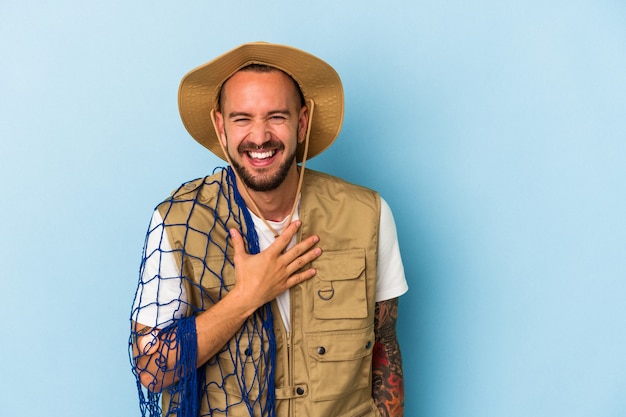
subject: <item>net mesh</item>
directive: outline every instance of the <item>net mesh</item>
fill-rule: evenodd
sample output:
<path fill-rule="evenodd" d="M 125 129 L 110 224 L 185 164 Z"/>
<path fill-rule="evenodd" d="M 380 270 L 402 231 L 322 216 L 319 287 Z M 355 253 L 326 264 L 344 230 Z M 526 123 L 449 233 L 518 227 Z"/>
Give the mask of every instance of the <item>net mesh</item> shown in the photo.
<path fill-rule="evenodd" d="M 229 228 L 237 228 L 245 239 L 249 254 L 259 253 L 258 238 L 250 215 L 236 186 L 235 175 L 230 167 L 217 169 L 211 176 L 185 184 L 158 206 L 146 237 L 140 269 L 140 277 L 131 316 L 130 356 L 136 378 L 142 416 L 227 416 L 232 415 L 275 416 L 274 375 L 276 343 L 274 335 L 272 310 L 269 303 L 258 309 L 224 347 L 206 363 L 198 367 L 195 317 L 219 301 L 234 284 L 234 266 L 229 248 Z"/>

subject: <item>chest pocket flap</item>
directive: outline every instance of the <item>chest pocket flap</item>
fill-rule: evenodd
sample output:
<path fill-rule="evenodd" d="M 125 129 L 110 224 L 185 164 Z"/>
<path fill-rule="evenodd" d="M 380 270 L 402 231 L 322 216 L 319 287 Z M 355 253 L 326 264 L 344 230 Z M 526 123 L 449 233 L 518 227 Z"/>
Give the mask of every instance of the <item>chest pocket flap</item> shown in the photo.
<path fill-rule="evenodd" d="M 336 251 L 325 251 L 318 259 L 313 262 L 313 266 L 317 271 L 315 277 L 314 314 L 316 319 L 333 319 L 366 318 L 368 314 L 366 291 L 365 260 L 365 249 L 351 249 Z"/>

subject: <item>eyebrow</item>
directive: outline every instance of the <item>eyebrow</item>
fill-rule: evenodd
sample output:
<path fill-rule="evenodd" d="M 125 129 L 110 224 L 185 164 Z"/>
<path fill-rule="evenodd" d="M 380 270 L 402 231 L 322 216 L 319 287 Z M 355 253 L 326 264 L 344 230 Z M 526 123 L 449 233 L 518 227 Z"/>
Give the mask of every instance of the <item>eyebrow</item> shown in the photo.
<path fill-rule="evenodd" d="M 252 118 L 253 116 L 251 113 L 245 112 L 234 111 L 228 114 L 229 119 L 240 117 L 245 117 Z M 268 111 L 268 116 L 279 115 L 283 115 L 290 116 L 291 114 L 289 110 L 287 109 L 276 109 L 278 110 L 273 110 L 269 112 Z"/>
<path fill-rule="evenodd" d="M 228 116 L 230 119 L 238 117 L 243 117 L 241 116 L 248 117 L 252 117 L 252 115 L 248 113 L 244 112 L 230 112 Z"/>

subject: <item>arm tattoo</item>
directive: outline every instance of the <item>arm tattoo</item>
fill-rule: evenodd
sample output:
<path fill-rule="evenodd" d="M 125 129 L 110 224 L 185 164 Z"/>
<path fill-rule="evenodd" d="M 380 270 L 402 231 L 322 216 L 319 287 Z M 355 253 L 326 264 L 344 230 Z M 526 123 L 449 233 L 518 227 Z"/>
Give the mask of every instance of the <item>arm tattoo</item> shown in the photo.
<path fill-rule="evenodd" d="M 139 324 L 133 322 L 132 328 L 132 339 L 133 343 L 136 343 L 137 341 L 138 336 L 141 336 L 150 333 L 150 331 L 154 328 L 147 326 L 143 326 L 139 328 L 137 328 Z"/>
<path fill-rule="evenodd" d="M 401 356 L 396 333 L 396 325 L 398 314 L 398 298 L 376 303 L 375 314 L 375 330 L 376 340 L 374 348 L 372 365 L 373 371 L 373 397 L 383 417 L 401 417 L 404 413 L 404 386 Z"/>

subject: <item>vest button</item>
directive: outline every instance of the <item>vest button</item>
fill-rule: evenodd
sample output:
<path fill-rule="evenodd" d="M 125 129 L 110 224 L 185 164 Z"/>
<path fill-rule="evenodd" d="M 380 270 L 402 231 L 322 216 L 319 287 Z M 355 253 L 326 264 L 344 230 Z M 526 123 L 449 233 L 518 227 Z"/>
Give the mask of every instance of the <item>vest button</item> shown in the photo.
<path fill-rule="evenodd" d="M 326 352 L 325 348 L 322 346 L 321 346 L 317 348 L 317 353 L 320 355 L 324 355 Z"/>
<path fill-rule="evenodd" d="M 368 341 L 365 347 L 365 349 L 370 349 L 372 344 L 371 341 Z"/>
<path fill-rule="evenodd" d="M 304 393 L 304 389 L 301 387 L 297 387 L 296 389 L 296 393 L 299 395 L 303 395 Z"/>

